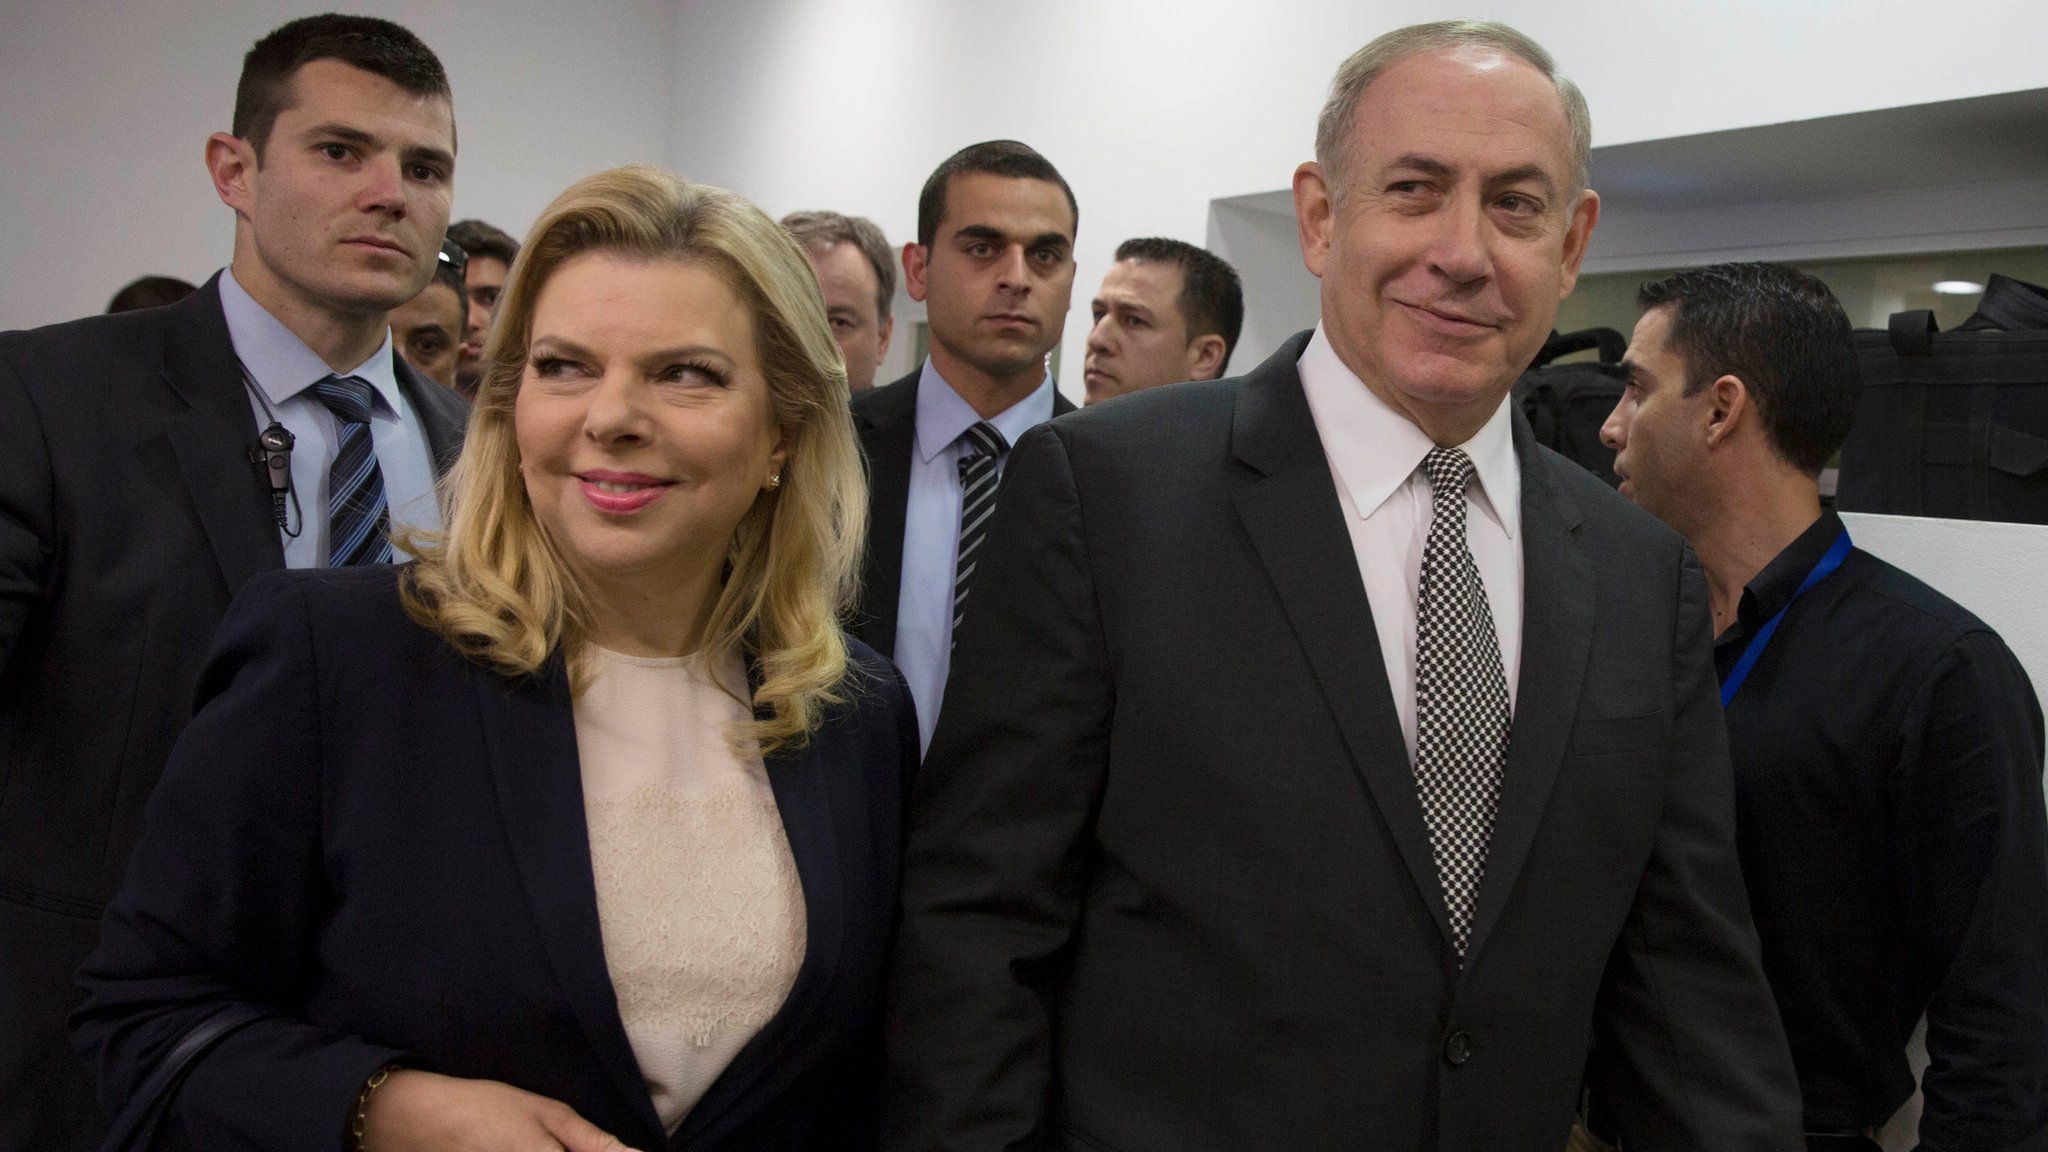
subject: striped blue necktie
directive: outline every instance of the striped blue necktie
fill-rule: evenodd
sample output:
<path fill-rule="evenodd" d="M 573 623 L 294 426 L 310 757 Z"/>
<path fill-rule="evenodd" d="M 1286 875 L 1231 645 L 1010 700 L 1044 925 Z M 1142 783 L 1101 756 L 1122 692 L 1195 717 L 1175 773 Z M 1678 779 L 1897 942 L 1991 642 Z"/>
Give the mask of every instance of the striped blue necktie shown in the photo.
<path fill-rule="evenodd" d="M 1001 432 L 985 421 L 971 426 L 962 436 L 966 450 L 958 461 L 962 493 L 962 505 L 954 587 L 953 633 L 956 643 L 981 543 L 994 510 L 1000 478 L 999 463 L 1009 445 Z"/>
<path fill-rule="evenodd" d="M 338 437 L 329 478 L 329 565 L 337 567 L 391 562 L 387 497 L 375 452 L 370 423 L 373 387 L 361 378 L 329 376 L 312 386 L 313 393 L 333 413 Z"/>

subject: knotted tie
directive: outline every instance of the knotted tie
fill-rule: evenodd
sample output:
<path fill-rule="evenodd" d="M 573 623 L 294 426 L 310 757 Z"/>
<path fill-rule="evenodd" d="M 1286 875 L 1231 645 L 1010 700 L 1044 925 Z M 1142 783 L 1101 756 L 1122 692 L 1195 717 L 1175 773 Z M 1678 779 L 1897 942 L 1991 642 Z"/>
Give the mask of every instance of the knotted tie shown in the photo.
<path fill-rule="evenodd" d="M 985 421 L 971 426 L 963 435 L 967 450 L 958 461 L 962 500 L 953 601 L 953 636 L 957 639 L 978 558 L 977 554 L 995 507 L 1000 477 L 998 466 L 1008 444 L 1001 432 Z"/>
<path fill-rule="evenodd" d="M 1497 637 L 1486 593 L 1466 539 L 1466 491 L 1475 469 L 1462 450 L 1437 447 L 1424 458 L 1423 468 L 1432 488 L 1433 515 L 1424 550 L 1419 583 L 1417 623 L 1417 723 L 1416 780 L 1457 954 L 1464 958 L 1500 795 L 1510 729 L 1509 700 Z"/>
<path fill-rule="evenodd" d="M 334 567 L 387 563 L 392 560 L 386 494 L 373 443 L 370 421 L 373 387 L 361 378 L 330 375 L 313 386 L 313 394 L 331 411 L 336 421 L 337 441 L 329 478 L 329 565 Z"/>

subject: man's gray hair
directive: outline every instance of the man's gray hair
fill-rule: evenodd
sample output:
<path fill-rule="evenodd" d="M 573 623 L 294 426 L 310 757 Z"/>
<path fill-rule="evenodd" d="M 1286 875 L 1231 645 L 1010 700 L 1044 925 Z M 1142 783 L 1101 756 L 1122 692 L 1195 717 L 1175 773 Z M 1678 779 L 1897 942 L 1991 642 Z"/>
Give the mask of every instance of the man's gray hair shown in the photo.
<path fill-rule="evenodd" d="M 1463 19 L 1411 25 L 1382 35 L 1347 58 L 1338 69 L 1318 122 L 1315 145 L 1316 159 L 1328 175 L 1334 192 L 1340 195 L 1344 184 L 1351 124 L 1357 107 L 1369 85 L 1394 64 L 1416 54 L 1458 47 L 1489 47 L 1527 62 L 1553 82 L 1570 125 L 1573 159 L 1572 194 L 1587 188 L 1591 131 L 1590 116 L 1586 100 L 1577 86 L 1557 70 L 1551 54 L 1532 39 L 1508 25 L 1494 21 Z"/>
<path fill-rule="evenodd" d="M 829 249 L 840 243 L 851 243 L 861 252 L 875 273 L 877 281 L 877 317 L 883 320 L 890 318 L 896 286 L 894 254 L 880 228 L 867 218 L 820 210 L 795 212 L 783 217 L 779 223 L 805 248 Z"/>

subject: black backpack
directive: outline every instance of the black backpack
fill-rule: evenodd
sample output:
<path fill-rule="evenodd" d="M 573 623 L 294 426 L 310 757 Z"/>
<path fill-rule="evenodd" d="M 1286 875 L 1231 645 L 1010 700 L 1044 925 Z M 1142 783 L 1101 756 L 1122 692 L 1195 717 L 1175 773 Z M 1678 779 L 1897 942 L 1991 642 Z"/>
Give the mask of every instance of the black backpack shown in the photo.
<path fill-rule="evenodd" d="M 1841 510 L 2048 524 L 2048 289 L 1993 275 L 1980 310 L 1954 332 L 1938 333 L 1931 313 L 1920 309 L 1893 314 L 1888 331 L 1860 331 L 1855 334 L 1862 383 L 1855 420 L 1841 453 L 1836 506 Z"/>
<path fill-rule="evenodd" d="M 1587 469 L 1612 487 L 1619 484 L 1613 470 L 1615 452 L 1600 442 L 1599 430 L 1622 396 L 1626 377 L 1619 364 L 1626 350 L 1626 339 L 1614 329 L 1596 328 L 1565 334 L 1553 333 L 1527 371 L 1515 383 L 1510 393 L 1525 415 L 1537 440 Z M 1595 348 L 1599 349 L 1599 362 L 1552 363 L 1561 356 Z"/>

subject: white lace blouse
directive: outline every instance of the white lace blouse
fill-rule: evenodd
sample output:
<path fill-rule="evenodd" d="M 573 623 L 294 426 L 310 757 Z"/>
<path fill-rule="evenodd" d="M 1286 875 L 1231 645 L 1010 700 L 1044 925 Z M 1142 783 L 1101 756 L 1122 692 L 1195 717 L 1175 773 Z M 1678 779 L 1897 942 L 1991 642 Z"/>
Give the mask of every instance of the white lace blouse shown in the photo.
<path fill-rule="evenodd" d="M 591 680 L 573 708 L 603 944 L 623 1023 L 660 1119 L 671 1133 L 739 1050 L 781 1008 L 807 948 L 804 900 L 791 851 L 759 752 L 736 756 L 729 735 L 752 716 L 747 705 L 720 687 L 698 657 L 640 658 L 592 648 Z M 723 682 L 745 690 L 737 659 L 724 672 Z"/>

